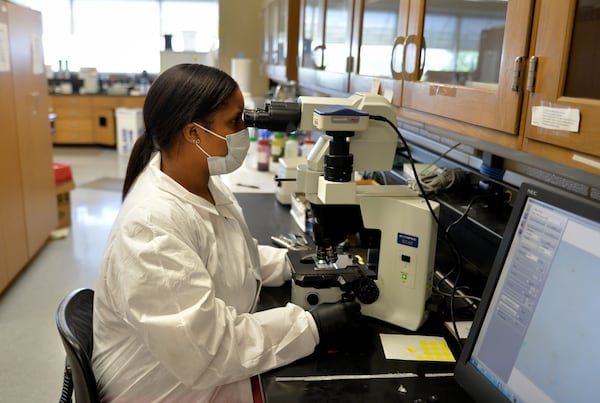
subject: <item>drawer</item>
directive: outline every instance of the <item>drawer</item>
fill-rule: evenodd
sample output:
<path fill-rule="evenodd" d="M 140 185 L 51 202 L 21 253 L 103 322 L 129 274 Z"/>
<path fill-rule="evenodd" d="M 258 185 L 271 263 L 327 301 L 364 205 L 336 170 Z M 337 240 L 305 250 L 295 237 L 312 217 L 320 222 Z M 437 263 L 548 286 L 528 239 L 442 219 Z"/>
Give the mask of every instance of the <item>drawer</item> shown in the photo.
<path fill-rule="evenodd" d="M 67 109 L 79 107 L 86 108 L 91 108 L 92 98 L 88 96 L 51 96 L 50 99 L 52 104 L 54 108 L 67 108 Z"/>
<path fill-rule="evenodd" d="M 53 135 L 53 144 L 94 144 L 92 133 L 79 132 L 75 131 L 56 131 Z"/>
<path fill-rule="evenodd" d="M 114 109 L 119 106 L 119 97 L 107 96 L 95 96 L 92 100 L 92 105 L 94 109 Z"/>
<path fill-rule="evenodd" d="M 57 119 L 55 123 L 55 131 L 53 139 L 54 143 L 93 143 L 93 123 L 91 119 L 79 120 L 61 120 Z"/>
<path fill-rule="evenodd" d="M 134 108 L 142 108 L 143 106 L 144 101 L 145 97 L 141 96 L 130 96 L 128 97 L 119 97 L 119 107 Z"/>

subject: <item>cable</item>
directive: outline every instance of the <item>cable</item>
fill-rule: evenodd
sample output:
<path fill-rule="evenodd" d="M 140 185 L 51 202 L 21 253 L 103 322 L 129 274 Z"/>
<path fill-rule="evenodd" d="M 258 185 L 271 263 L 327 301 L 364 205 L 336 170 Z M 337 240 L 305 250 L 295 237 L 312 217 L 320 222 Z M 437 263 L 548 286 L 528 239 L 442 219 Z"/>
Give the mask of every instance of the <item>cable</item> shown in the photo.
<path fill-rule="evenodd" d="M 448 226 L 445 231 L 447 233 L 456 225 L 467 216 L 475 201 L 481 198 L 483 198 L 483 196 L 479 195 L 475 195 L 470 201 L 467 206 L 465 210 L 455 221 L 448 225 Z"/>
<path fill-rule="evenodd" d="M 432 162 L 428 165 L 427 165 L 423 171 L 426 171 L 433 166 L 439 161 L 443 158 L 453 150 L 460 145 L 462 145 L 462 143 L 458 142 L 449 148 L 443 153 L 439 156 Z"/>
<path fill-rule="evenodd" d="M 401 141 L 407 154 L 409 162 L 413 172 L 415 181 L 438 228 L 443 228 L 431 204 L 415 166 L 413 157 L 407 142 L 395 124 L 384 116 L 369 116 L 369 119 L 385 122 L 392 127 L 397 134 Z M 451 320 L 456 335 L 459 335 L 454 312 L 454 301 L 456 297 L 457 285 L 460 279 L 462 268 L 462 257 L 455 243 L 450 235 L 448 228 L 444 232 L 446 240 L 456 260 L 456 266 L 448 273 L 452 273 L 456 269 L 456 275 L 450 299 L 450 310 Z M 461 350 L 463 346 L 459 336 L 457 337 L 459 346 Z M 460 219 L 465 217 L 471 207 L 468 207 L 467 211 L 462 215 Z M 446 151 L 448 152 L 459 144 Z"/>
<path fill-rule="evenodd" d="M 426 168 L 418 175 L 424 189 L 430 193 L 436 193 L 441 190 L 446 190 L 458 183 L 463 183 L 465 176 L 465 172 L 458 168 L 450 169 L 437 169 L 436 172 L 429 173 Z M 409 181 L 409 186 L 415 191 L 415 181 Z"/>
<path fill-rule="evenodd" d="M 410 149 L 406 141 L 394 123 L 387 118 L 383 116 L 376 116 L 370 115 L 369 119 L 380 121 L 382 121 L 390 125 L 397 134 L 404 146 L 408 156 L 409 162 L 413 171 L 416 182 L 422 194 L 427 206 L 437 225 L 440 226 L 439 218 L 437 216 L 431 205 L 429 198 L 428 198 L 421 182 L 418 175 Z"/>

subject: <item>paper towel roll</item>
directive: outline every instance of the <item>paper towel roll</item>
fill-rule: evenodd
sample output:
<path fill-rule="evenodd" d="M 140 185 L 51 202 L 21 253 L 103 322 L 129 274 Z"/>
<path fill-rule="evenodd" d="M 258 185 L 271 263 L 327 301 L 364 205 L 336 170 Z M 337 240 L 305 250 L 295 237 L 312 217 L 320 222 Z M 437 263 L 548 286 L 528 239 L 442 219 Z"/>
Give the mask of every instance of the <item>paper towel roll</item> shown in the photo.
<path fill-rule="evenodd" d="M 245 58 L 233 58 L 231 62 L 231 74 L 238 84 L 242 92 L 242 93 L 249 94 L 251 93 L 251 72 L 252 66 L 251 59 Z"/>

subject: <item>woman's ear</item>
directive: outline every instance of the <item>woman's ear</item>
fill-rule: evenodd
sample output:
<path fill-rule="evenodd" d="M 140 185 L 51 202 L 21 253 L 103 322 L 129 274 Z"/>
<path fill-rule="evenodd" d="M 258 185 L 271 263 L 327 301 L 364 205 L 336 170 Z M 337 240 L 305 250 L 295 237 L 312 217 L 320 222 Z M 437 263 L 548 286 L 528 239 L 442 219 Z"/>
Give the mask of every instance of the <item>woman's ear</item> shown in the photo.
<path fill-rule="evenodd" d="M 195 125 L 192 123 L 188 123 L 183 129 L 182 133 L 184 137 L 185 141 L 189 142 L 190 143 L 196 143 L 197 140 L 199 140 L 199 128 Z"/>

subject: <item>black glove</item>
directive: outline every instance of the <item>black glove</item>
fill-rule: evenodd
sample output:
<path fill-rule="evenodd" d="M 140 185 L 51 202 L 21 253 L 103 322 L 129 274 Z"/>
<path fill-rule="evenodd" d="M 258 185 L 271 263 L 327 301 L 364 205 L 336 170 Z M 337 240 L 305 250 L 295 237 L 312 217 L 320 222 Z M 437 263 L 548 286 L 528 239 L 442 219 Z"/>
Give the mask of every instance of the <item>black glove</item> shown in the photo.
<path fill-rule="evenodd" d="M 330 343 L 352 327 L 356 326 L 361 317 L 360 309 L 361 305 L 357 302 L 341 302 L 337 303 L 324 303 L 317 305 L 309 310 L 315 321 L 318 329 L 321 345 Z"/>

